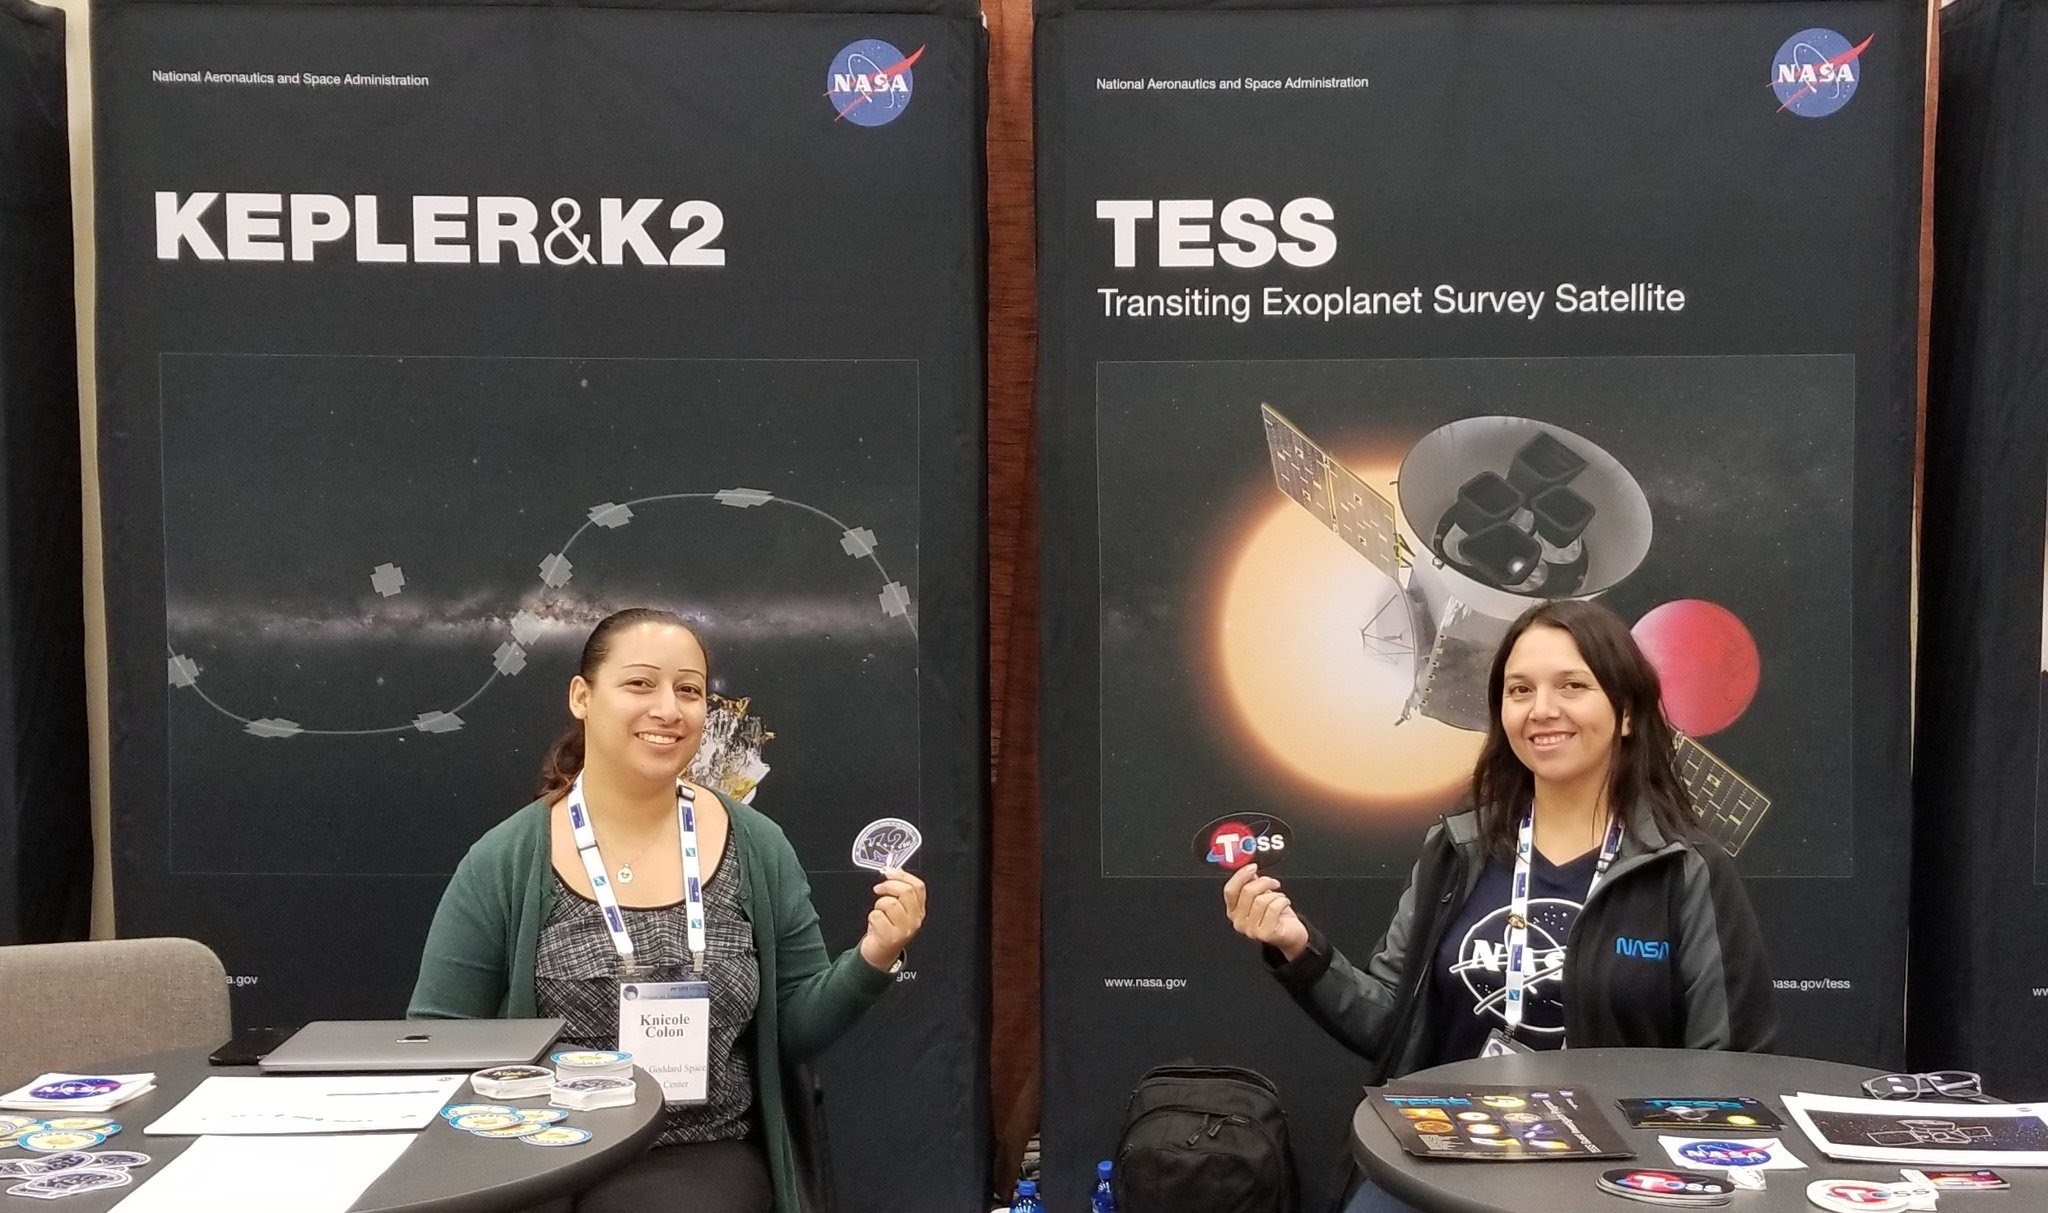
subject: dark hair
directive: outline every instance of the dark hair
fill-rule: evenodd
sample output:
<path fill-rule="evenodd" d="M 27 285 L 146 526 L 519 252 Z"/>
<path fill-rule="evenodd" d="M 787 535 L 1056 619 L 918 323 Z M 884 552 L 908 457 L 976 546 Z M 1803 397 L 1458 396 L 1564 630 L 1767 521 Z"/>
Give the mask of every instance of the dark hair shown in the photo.
<path fill-rule="evenodd" d="M 1618 735 L 1608 785 L 1609 805 L 1626 829 L 1641 838 L 1640 827 L 1647 819 L 1668 839 L 1698 839 L 1700 830 L 1675 766 L 1676 734 L 1663 713 L 1660 679 L 1621 617 L 1607 607 L 1586 600 L 1568 599 L 1541 603 L 1525 611 L 1509 628 L 1492 661 L 1487 687 L 1489 714 L 1487 736 L 1472 775 L 1471 796 L 1479 815 L 1481 836 L 1490 855 L 1504 859 L 1513 856 L 1521 811 L 1534 794 L 1534 776 L 1514 753 L 1501 720 L 1506 663 L 1518 639 L 1533 626 L 1555 627 L 1569 634 L 1616 715 Z M 1619 721 L 1628 720 L 1629 733 L 1619 736 Z"/>
<path fill-rule="evenodd" d="M 583 647 L 577 673 L 591 683 L 610 652 L 614 636 L 621 631 L 646 622 L 680 627 L 692 634 L 705 654 L 708 680 L 710 657 L 701 640 L 680 615 L 667 609 L 636 607 L 618 611 L 602 619 L 593 629 Z M 550 748 L 541 765 L 538 796 L 552 800 L 568 790 L 585 762 L 583 721 L 575 720 Z"/>

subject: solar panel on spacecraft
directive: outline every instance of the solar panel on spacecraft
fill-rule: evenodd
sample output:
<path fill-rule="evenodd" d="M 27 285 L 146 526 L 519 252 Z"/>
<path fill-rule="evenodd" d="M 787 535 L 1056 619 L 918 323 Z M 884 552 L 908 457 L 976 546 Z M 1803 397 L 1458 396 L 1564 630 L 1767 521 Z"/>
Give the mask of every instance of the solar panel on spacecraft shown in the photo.
<path fill-rule="evenodd" d="M 1389 577 L 1399 577 L 1398 542 L 1393 505 L 1355 475 L 1269 405 L 1260 408 L 1277 486 Z"/>

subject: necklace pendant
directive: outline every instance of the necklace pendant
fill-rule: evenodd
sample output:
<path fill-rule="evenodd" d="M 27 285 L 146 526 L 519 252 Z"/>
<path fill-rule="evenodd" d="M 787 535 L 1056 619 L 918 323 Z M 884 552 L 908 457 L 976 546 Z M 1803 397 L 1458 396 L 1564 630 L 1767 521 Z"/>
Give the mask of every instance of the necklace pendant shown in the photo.
<path fill-rule="evenodd" d="M 617 882 L 621 884 L 628 884 L 632 882 L 633 878 L 633 873 L 630 864 L 620 866 L 615 874 Z"/>

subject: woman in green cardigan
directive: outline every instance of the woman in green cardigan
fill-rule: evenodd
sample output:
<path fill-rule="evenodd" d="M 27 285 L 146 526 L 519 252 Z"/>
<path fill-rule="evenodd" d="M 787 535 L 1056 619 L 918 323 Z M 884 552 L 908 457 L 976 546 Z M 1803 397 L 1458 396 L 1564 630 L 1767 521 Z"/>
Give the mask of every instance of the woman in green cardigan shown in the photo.
<path fill-rule="evenodd" d="M 562 1017 L 565 1048 L 617 1048 L 623 971 L 641 982 L 708 981 L 710 1015 L 699 1099 L 669 1103 L 655 1149 L 597 1187 L 551 1207 L 564 1213 L 800 1213 L 797 1170 L 783 1094 L 783 1071 L 823 1051 L 890 987 L 904 948 L 923 924 L 925 885 L 906 871 L 883 872 L 860 944 L 833 959 L 827 955 L 802 868 L 781 828 L 746 805 L 680 779 L 702 740 L 710 665 L 698 638 L 671 612 L 640 608 L 609 615 L 589 636 L 567 698 L 575 723 L 547 756 L 539 798 L 481 837 L 458 866 L 432 922 L 408 1015 L 416 1018 Z M 699 898 L 686 897 L 686 872 L 702 874 Z M 606 899 L 618 906 L 624 937 L 607 922 Z"/>

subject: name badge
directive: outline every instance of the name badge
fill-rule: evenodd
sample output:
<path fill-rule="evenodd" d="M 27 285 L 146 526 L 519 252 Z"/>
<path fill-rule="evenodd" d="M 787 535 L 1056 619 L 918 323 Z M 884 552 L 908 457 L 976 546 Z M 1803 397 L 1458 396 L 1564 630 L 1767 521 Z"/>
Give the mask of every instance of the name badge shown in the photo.
<path fill-rule="evenodd" d="M 1482 1058 L 1528 1053 L 1534 1052 L 1530 1047 L 1505 1034 L 1497 1028 L 1490 1031 L 1479 1055 Z"/>
<path fill-rule="evenodd" d="M 619 1048 L 633 1054 L 634 1062 L 658 1081 L 666 1103 L 703 1103 L 708 1097 L 708 1063 L 710 1012 L 709 984 L 705 982 L 652 983 L 627 981 L 620 986 L 619 1023 Z"/>

